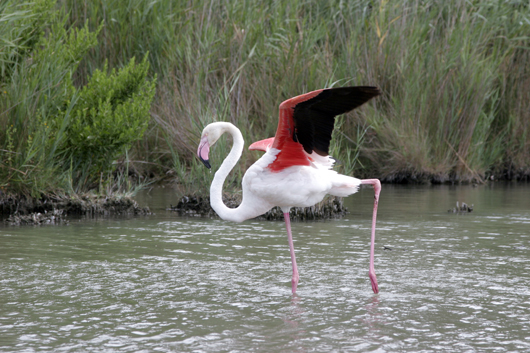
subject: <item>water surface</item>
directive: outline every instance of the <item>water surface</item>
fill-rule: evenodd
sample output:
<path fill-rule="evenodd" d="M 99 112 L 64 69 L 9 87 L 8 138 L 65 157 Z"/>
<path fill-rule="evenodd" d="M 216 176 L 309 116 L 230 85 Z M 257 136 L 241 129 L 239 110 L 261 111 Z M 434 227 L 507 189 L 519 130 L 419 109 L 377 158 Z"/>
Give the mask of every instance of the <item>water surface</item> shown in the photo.
<path fill-rule="evenodd" d="M 239 224 L 213 219 L 180 217 L 163 209 L 171 203 L 176 204 L 176 198 L 169 189 L 156 189 L 138 196 L 139 201 L 155 210 L 156 215 L 139 218 L 120 218 L 72 221 L 68 226 L 0 227 L 0 351 L 13 352 L 69 351 L 76 352 L 250 352 L 522 352 L 530 349 L 530 186 L 518 184 L 494 184 L 480 187 L 463 186 L 409 187 L 383 185 L 376 238 L 376 268 L 380 289 L 379 295 L 373 295 L 368 277 L 369 238 L 373 192 L 366 188 L 346 201 L 351 213 L 344 219 L 320 222 L 295 222 L 293 228 L 300 278 L 297 296 L 290 293 L 291 264 L 283 222 L 249 221 Z M 447 213 L 456 201 L 474 204 L 474 211 L 468 215 Z"/>

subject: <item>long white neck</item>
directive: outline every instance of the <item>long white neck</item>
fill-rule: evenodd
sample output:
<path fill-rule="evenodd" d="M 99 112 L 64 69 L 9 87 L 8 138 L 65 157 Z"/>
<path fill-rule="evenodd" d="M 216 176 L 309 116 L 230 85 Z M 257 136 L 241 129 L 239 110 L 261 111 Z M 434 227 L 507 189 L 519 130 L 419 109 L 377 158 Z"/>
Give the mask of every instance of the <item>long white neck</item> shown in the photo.
<path fill-rule="evenodd" d="M 223 203 L 222 194 L 223 185 L 226 178 L 241 157 L 244 145 L 244 139 L 239 129 L 232 124 L 227 123 L 222 127 L 226 132 L 230 133 L 233 139 L 233 145 L 230 152 L 223 162 L 218 170 L 215 174 L 210 190 L 210 200 L 211 206 L 214 210 L 222 219 L 239 222 L 252 217 L 248 217 L 247 212 L 242 205 L 233 209 L 229 208 Z"/>

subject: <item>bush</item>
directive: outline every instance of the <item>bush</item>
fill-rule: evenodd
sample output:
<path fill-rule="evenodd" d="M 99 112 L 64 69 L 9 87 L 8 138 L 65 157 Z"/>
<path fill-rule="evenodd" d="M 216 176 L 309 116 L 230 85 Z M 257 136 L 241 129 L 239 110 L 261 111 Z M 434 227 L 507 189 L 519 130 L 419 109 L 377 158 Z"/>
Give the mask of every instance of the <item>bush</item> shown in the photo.
<path fill-rule="evenodd" d="M 66 156 L 66 160 L 71 162 L 75 180 L 78 187 L 92 187 L 100 180 L 102 175 L 108 175 L 114 168 L 112 163 L 117 158 L 135 141 L 142 138 L 149 121 L 149 109 L 155 93 L 155 85 L 156 79 L 147 80 L 149 65 L 146 55 L 140 64 L 136 64 L 134 57 L 126 67 L 118 71 L 114 70 L 107 74 L 107 64 L 102 71 L 96 70 L 90 79 L 87 85 L 73 95 L 71 102 L 73 106 L 72 111 L 68 117 L 62 117 L 70 120 L 65 132 L 64 142 L 61 147 Z"/>

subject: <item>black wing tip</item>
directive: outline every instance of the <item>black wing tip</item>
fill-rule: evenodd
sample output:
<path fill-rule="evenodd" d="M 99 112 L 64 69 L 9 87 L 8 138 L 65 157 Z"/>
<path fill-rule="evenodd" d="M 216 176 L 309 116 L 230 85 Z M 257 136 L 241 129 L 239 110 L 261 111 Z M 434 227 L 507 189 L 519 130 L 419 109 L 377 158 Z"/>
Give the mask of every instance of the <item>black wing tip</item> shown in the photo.
<path fill-rule="evenodd" d="M 375 97 L 381 95 L 382 93 L 381 89 L 375 86 L 360 86 L 360 89 L 364 92 L 371 95 L 373 97 Z"/>
<path fill-rule="evenodd" d="M 346 95 L 354 93 L 361 94 L 367 94 L 371 96 L 371 97 L 375 97 L 381 95 L 382 93 L 381 89 L 379 87 L 375 86 L 348 86 L 346 87 L 340 87 L 324 89 L 324 91 L 335 91 L 340 94 L 342 95 Z"/>
<path fill-rule="evenodd" d="M 373 98 L 382 94 L 382 92 L 377 86 L 349 86 L 323 89 L 322 92 L 310 99 L 299 103 L 294 108 L 294 118 L 297 133 L 292 136 L 294 140 L 300 142 L 307 153 L 314 152 L 322 156 L 327 156 L 329 153 L 329 147 L 335 120 L 335 116 L 346 113 L 359 107 Z"/>
<path fill-rule="evenodd" d="M 367 93 L 375 94 L 373 95 L 376 96 L 383 94 L 380 88 L 376 86 L 359 86 L 359 88 Z"/>

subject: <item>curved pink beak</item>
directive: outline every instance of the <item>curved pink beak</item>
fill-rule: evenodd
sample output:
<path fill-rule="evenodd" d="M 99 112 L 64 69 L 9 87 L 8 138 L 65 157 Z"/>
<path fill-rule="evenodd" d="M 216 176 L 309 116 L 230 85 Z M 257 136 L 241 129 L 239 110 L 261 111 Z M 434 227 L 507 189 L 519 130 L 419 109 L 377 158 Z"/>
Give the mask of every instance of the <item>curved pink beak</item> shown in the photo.
<path fill-rule="evenodd" d="M 208 155 L 209 155 L 209 150 L 210 146 L 206 135 L 202 137 L 200 143 L 198 147 L 197 154 L 202 163 L 209 169 L 211 168 Z"/>

